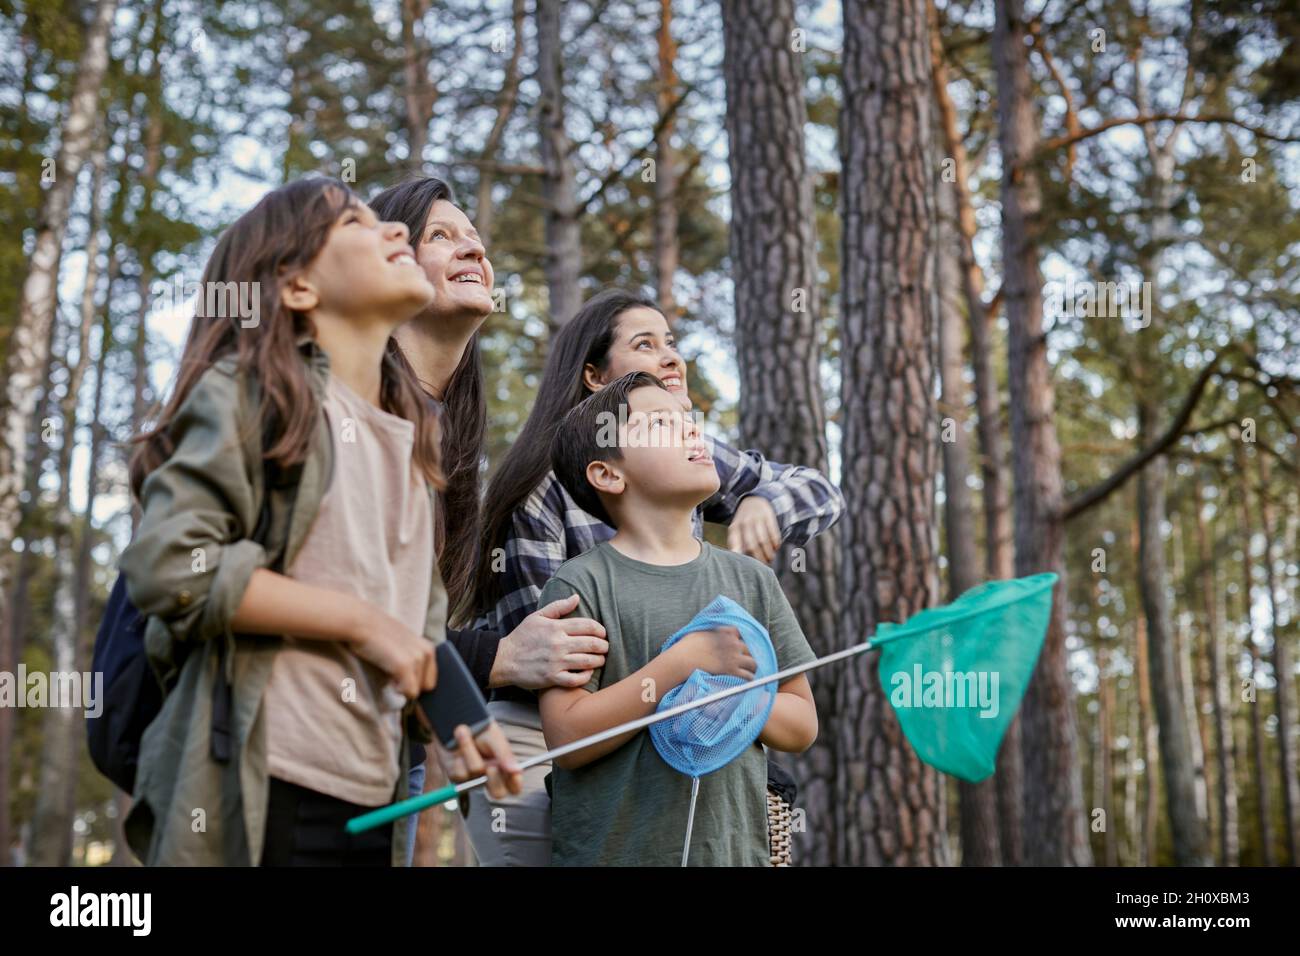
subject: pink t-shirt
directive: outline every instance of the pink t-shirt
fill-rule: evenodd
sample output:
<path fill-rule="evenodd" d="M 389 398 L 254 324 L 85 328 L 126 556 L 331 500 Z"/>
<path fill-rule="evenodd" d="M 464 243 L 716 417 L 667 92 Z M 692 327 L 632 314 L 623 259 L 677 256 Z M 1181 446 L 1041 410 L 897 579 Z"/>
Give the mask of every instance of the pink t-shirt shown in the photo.
<path fill-rule="evenodd" d="M 435 556 L 432 511 L 425 478 L 412 462 L 415 424 L 375 407 L 331 375 L 324 403 L 335 446 L 333 477 L 301 549 L 285 573 L 298 581 L 355 595 L 379 607 L 418 634 L 424 633 Z M 264 700 L 269 775 L 353 803 L 372 807 L 389 802 L 398 779 L 402 727 L 395 691 L 383 692 L 390 681 L 385 673 L 359 658 L 342 642 L 288 638 L 275 658 Z"/>

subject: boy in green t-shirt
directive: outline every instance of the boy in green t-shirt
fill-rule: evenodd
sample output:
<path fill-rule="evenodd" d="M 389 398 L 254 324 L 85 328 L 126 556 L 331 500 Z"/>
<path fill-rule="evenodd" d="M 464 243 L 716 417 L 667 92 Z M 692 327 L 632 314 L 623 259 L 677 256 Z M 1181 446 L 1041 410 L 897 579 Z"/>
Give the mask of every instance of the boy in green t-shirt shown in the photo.
<path fill-rule="evenodd" d="M 551 446 L 556 478 L 583 509 L 618 529 L 612 539 L 563 564 L 541 592 L 540 605 L 577 593 L 581 601 L 573 614 L 601 621 L 610 644 L 605 663 L 583 688 L 548 688 L 540 696 L 541 719 L 548 746 L 553 748 L 654 712 L 661 697 L 697 669 L 752 679 L 756 666 L 736 628 L 691 633 L 660 655 L 663 643 L 720 593 L 737 602 L 769 631 L 780 670 L 814 658 L 772 569 L 748 556 L 716 548 L 693 536 L 693 510 L 718 490 L 719 478 L 704 442 L 677 399 L 652 375 L 637 371 L 612 382 L 569 411 Z M 556 865 L 680 865 L 692 781 L 660 759 L 646 730 L 620 736 L 557 760 L 552 775 L 552 863 Z M 689 856 L 691 865 L 767 865 L 766 762 L 760 743 L 778 751 L 803 752 L 814 742 L 819 727 L 808 679 L 800 675 L 781 683 L 772 711 L 757 742 L 742 755 L 701 781 Z"/>

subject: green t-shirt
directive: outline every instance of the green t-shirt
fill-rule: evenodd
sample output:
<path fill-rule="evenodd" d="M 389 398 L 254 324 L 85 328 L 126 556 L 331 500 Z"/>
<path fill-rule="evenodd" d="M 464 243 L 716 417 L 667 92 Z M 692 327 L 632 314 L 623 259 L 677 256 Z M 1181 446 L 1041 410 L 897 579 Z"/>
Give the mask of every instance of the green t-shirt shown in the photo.
<path fill-rule="evenodd" d="M 780 670 L 815 658 L 772 569 L 751 557 L 714 547 L 703 541 L 700 556 L 680 566 L 658 566 L 632 559 L 605 542 L 562 565 L 540 593 L 539 607 L 577 592 L 581 600 L 573 615 L 597 619 L 606 628 L 609 647 L 604 668 L 595 671 L 585 689 L 592 692 L 615 684 L 645 666 L 669 638 L 718 595 L 725 595 L 746 609 L 769 632 Z M 575 770 L 552 769 L 552 865 L 680 866 L 692 781 L 662 761 L 646 729 L 618 749 Z M 769 865 L 766 798 L 767 760 L 758 742 L 731 763 L 701 779 L 689 857 L 691 866 Z"/>

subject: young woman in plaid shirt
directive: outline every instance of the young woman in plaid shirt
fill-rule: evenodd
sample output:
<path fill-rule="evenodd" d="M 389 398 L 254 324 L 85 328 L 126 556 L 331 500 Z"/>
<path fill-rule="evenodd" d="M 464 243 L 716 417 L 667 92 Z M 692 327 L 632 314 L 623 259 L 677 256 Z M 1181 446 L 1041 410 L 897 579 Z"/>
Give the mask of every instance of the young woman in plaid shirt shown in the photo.
<path fill-rule="evenodd" d="M 540 389 L 530 416 L 493 477 L 484 500 L 483 531 L 476 576 L 457 612 L 477 615 L 476 625 L 507 635 L 536 610 L 541 589 L 561 564 L 613 536 L 615 530 L 581 509 L 558 483 L 548 463 L 551 439 L 564 414 L 591 392 L 632 370 L 653 373 L 690 409 L 686 369 L 671 330 L 654 302 L 617 290 L 607 290 L 591 298 L 553 340 Z M 713 438 L 709 441 L 720 479 L 719 492 L 695 511 L 696 534 L 702 538 L 704 521 L 728 525 L 728 547 L 769 563 L 783 543 L 803 544 L 835 523 L 845 507 L 841 493 L 822 473 L 810 468 L 767 461 L 758 450 L 739 450 Z M 466 818 L 473 847 L 484 865 L 548 865 L 550 856 L 549 801 L 544 782 L 549 765 L 526 771 L 523 794 L 496 801 L 478 791 L 471 796 Z M 553 663 L 526 686 L 497 687 L 489 706 L 521 761 L 546 750 L 534 690 L 544 686 L 581 686 L 603 659 L 569 654 L 567 667 Z M 500 643 L 497 654 L 511 652 L 509 639 Z"/>

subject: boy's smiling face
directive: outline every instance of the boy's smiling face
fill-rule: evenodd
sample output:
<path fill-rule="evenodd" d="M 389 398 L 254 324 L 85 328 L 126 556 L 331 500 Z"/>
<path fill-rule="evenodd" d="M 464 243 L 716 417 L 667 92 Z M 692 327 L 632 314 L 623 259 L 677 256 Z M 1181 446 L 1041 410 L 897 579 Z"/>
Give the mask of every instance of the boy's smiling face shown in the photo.
<path fill-rule="evenodd" d="M 634 497 L 657 503 L 677 503 L 686 509 L 692 509 L 715 493 L 721 485 L 707 443 L 689 412 L 684 412 L 678 398 L 665 389 L 646 386 L 628 392 L 626 423 L 619 422 L 618 439 L 622 458 L 605 462 L 593 461 L 587 467 L 588 479 L 598 491 L 619 496 L 616 508 L 627 504 L 626 494 L 630 489 Z"/>

